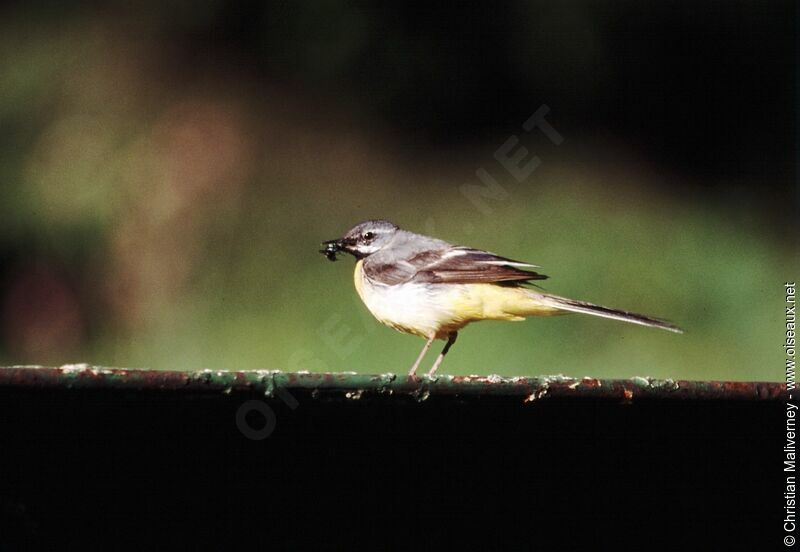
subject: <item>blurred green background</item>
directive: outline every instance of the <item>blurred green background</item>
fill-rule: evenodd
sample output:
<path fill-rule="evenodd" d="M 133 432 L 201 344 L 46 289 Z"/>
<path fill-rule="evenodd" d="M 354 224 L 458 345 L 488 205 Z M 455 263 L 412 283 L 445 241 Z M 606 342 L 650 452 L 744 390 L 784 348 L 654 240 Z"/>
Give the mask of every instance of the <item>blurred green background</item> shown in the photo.
<path fill-rule="evenodd" d="M 383 217 L 412 230 L 539 264 L 550 278 L 542 287 L 553 293 L 667 318 L 687 329 L 684 336 L 577 315 L 515 323 L 484 322 L 465 329 L 443 368 L 448 373 L 780 380 L 783 375 L 783 282 L 800 274 L 797 248 L 794 123 L 794 5 L 790 2 L 740 3 L 511 2 L 506 4 L 388 4 L 330 1 L 308 3 L 153 2 L 137 4 L 9 3 L 0 11 L 0 364 L 61 364 L 73 362 L 165 369 L 260 369 L 405 372 L 424 342 L 374 322 L 352 289 L 352 260 L 330 263 L 317 253 L 319 241 L 339 236 L 357 221 Z M 492 156 L 513 134 L 542 164 L 519 184 Z M 485 198 L 479 209 L 461 190 L 465 184 L 479 185 L 476 171 L 483 168 L 506 189 L 506 198 Z M 547 119 L 565 138 L 559 147 L 521 125 L 542 104 L 551 108 Z"/>

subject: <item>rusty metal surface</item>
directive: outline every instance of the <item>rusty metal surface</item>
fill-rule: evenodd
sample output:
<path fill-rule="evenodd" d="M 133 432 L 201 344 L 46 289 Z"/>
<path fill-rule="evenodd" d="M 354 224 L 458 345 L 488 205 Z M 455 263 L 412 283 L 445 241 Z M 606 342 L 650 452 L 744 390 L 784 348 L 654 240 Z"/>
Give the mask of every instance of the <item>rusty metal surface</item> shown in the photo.
<path fill-rule="evenodd" d="M 572 378 L 560 375 L 535 377 L 467 376 L 440 375 L 434 378 L 410 378 L 389 373 L 373 375 L 350 373 L 294 373 L 264 370 L 244 371 L 170 371 L 110 368 L 77 364 L 58 367 L 20 366 L 0 367 L 0 388 L 37 388 L 182 391 L 216 393 L 249 392 L 262 393 L 269 397 L 282 390 L 308 392 L 311 397 L 357 400 L 365 397 L 386 399 L 402 397 L 421 401 L 433 397 L 479 398 L 484 397 L 506 397 L 530 403 L 553 398 L 583 398 L 627 401 L 650 400 L 700 400 L 775 401 L 788 399 L 786 384 L 772 382 L 742 382 L 663 380 L 640 377 L 621 379 Z"/>

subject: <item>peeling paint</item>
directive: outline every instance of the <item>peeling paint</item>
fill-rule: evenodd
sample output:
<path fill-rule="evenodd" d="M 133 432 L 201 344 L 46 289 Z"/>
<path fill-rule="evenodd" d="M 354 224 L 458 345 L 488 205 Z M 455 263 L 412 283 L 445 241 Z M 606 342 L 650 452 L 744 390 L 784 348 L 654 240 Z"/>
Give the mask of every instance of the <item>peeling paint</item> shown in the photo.
<path fill-rule="evenodd" d="M 363 389 L 359 389 L 354 391 L 349 391 L 345 393 L 345 397 L 348 399 L 353 400 L 360 400 L 363 394 Z"/>
<path fill-rule="evenodd" d="M 676 390 L 680 387 L 675 381 L 671 379 L 659 380 L 651 378 L 647 378 L 652 388 L 659 388 Z"/>
<path fill-rule="evenodd" d="M 601 380 L 594 378 L 586 376 L 582 378 L 581 383 L 586 386 L 597 387 L 602 387 L 602 384 Z"/>
<path fill-rule="evenodd" d="M 574 378 L 567 376 L 563 374 L 557 374 L 553 375 L 542 376 L 544 380 L 545 378 L 548 382 L 555 383 L 563 383 L 574 380 Z"/>
<path fill-rule="evenodd" d="M 427 400 L 430 396 L 430 392 L 427 388 L 420 393 L 418 393 L 414 395 L 417 401 L 419 402 L 423 402 Z"/>
<path fill-rule="evenodd" d="M 79 364 L 72 364 L 62 365 L 59 369 L 65 374 L 79 373 L 89 369 L 89 365 L 85 363 Z"/>
<path fill-rule="evenodd" d="M 544 397 L 548 393 L 550 384 L 547 382 L 543 382 L 536 390 L 526 397 L 523 403 L 531 403 L 539 400 Z"/>
<path fill-rule="evenodd" d="M 624 388 L 624 398 L 629 401 L 630 400 L 633 398 L 634 394 L 632 390 L 626 388 L 625 390 Z"/>
<path fill-rule="evenodd" d="M 273 374 L 269 372 L 269 374 L 262 376 L 261 380 L 264 385 L 264 390 L 263 392 L 265 397 L 270 398 L 274 397 L 275 386 Z"/>

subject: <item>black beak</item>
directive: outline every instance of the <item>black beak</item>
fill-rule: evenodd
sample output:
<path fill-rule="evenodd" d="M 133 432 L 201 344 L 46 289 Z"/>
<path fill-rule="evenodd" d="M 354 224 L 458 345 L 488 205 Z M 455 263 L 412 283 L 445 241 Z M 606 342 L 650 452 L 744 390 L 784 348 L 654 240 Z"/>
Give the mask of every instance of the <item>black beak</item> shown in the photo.
<path fill-rule="evenodd" d="M 323 249 L 318 250 L 330 261 L 337 261 L 337 253 L 346 251 L 346 241 L 342 238 L 331 240 L 322 242 Z"/>

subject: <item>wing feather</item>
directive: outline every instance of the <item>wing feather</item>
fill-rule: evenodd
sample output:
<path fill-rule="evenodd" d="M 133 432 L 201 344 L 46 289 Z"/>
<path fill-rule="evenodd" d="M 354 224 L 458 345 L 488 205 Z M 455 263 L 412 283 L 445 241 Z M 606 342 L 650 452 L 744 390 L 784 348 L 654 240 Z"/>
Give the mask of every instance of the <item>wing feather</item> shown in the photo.
<path fill-rule="evenodd" d="M 364 269 L 368 277 L 384 284 L 393 285 L 406 282 L 435 283 L 478 283 L 521 282 L 546 279 L 547 276 L 523 268 L 539 268 L 534 265 L 510 259 L 485 251 L 463 247 L 453 247 L 448 249 L 424 251 L 416 254 L 410 258 L 392 263 L 365 263 Z"/>

